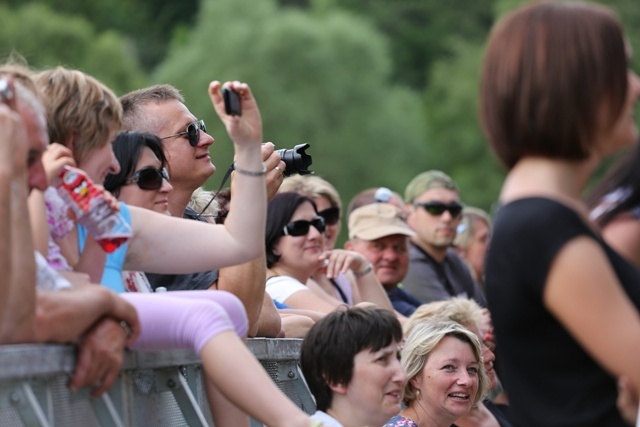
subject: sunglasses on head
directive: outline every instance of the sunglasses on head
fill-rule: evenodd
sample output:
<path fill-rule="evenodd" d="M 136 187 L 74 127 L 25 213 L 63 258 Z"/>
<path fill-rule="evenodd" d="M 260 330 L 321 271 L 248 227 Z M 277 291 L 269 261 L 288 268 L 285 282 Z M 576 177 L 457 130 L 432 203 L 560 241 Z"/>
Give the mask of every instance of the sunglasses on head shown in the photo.
<path fill-rule="evenodd" d="M 135 172 L 133 176 L 125 182 L 125 185 L 133 184 L 137 184 L 140 189 L 147 190 L 157 190 L 161 188 L 163 184 L 163 179 L 169 180 L 169 176 L 166 168 L 159 169 L 153 168 L 147 168 Z"/>
<path fill-rule="evenodd" d="M 160 138 L 162 140 L 170 138 L 179 137 L 186 135 L 189 143 L 191 147 L 195 147 L 198 145 L 200 137 L 200 131 L 206 132 L 206 128 L 205 124 L 203 120 L 199 120 L 188 125 L 185 131 L 175 134 L 167 136 Z"/>
<path fill-rule="evenodd" d="M 461 213 L 463 209 L 462 205 L 458 203 L 445 204 L 441 202 L 428 202 L 424 203 L 418 203 L 415 205 L 422 208 L 426 211 L 431 215 L 436 216 L 441 216 L 447 210 L 452 217 L 458 217 Z"/>
<path fill-rule="evenodd" d="M 325 222 L 323 218 L 318 216 L 311 220 L 312 221 L 302 220 L 294 221 L 289 223 L 284 226 L 283 233 L 284 235 L 293 236 L 302 236 L 308 234 L 311 226 L 315 227 L 322 234 L 325 230 Z"/>
<path fill-rule="evenodd" d="M 324 219 L 325 225 L 329 225 L 333 226 L 333 225 L 337 224 L 340 218 L 340 209 L 337 207 L 332 207 L 318 212 L 318 215 Z"/>

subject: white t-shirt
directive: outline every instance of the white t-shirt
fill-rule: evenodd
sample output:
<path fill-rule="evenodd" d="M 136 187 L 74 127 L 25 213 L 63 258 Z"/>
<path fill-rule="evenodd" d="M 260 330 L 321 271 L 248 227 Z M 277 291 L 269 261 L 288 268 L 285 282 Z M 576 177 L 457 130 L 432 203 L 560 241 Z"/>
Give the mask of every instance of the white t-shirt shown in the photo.
<path fill-rule="evenodd" d="M 273 276 L 268 279 L 266 283 L 266 291 L 272 299 L 282 304 L 286 304 L 285 301 L 294 294 L 301 291 L 310 291 L 307 287 L 295 278 L 288 276 Z"/>
<path fill-rule="evenodd" d="M 324 427 L 344 427 L 340 422 L 326 413 L 322 411 L 318 410 L 310 417 L 313 419 L 322 422 Z"/>

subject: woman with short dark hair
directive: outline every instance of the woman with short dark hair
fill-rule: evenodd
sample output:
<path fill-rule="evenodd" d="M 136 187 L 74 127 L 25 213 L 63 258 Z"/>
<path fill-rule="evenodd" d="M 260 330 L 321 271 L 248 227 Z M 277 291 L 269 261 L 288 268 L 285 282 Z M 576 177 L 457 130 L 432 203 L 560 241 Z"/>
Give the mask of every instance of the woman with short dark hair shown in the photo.
<path fill-rule="evenodd" d="M 509 171 L 501 192 L 485 271 L 487 299 L 496 331 L 498 372 L 509 397 L 514 425 L 561 426 L 626 426 L 616 406 L 618 376 L 628 376 L 632 389 L 640 390 L 640 366 L 636 357 L 640 349 L 640 273 L 603 241 L 589 220 L 587 207 L 581 197 L 588 180 L 604 157 L 633 144 L 638 135 L 632 112 L 640 92 L 640 80 L 629 68 L 629 51 L 620 23 L 613 10 L 591 3 L 548 1 L 525 5 L 506 15 L 492 30 L 487 47 L 481 86 L 480 115 L 485 133 L 495 153 Z"/>

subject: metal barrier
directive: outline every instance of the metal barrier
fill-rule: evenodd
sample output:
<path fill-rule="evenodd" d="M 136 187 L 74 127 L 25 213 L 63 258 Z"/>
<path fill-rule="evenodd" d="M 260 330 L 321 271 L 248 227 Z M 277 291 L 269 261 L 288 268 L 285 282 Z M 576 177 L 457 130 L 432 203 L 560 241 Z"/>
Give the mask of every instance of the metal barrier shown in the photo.
<path fill-rule="evenodd" d="M 66 386 L 74 367 L 75 351 L 72 346 L 58 345 L 27 345 L 0 346 L 0 427 L 44 426 L 57 426 L 63 427 L 84 426 L 120 427 L 127 426 L 208 426 L 213 424 L 207 401 L 199 358 L 192 351 L 178 350 L 155 352 L 127 352 L 120 376 L 110 391 L 100 398 L 91 398 L 85 389 L 72 394 Z M 267 339 L 259 338 L 248 340 L 249 348 L 260 362 L 273 380 L 286 395 L 307 413 L 315 412 L 315 405 L 298 367 L 301 339 Z M 252 419 L 252 425 L 262 425 Z"/>

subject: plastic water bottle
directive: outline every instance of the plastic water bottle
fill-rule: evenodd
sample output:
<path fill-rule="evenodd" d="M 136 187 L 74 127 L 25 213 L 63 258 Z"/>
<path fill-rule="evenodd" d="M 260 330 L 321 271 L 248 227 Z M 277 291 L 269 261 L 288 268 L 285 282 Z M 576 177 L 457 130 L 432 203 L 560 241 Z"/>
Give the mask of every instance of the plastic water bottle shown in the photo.
<path fill-rule="evenodd" d="M 130 227 L 117 210 L 113 209 L 105 198 L 102 190 L 94 184 L 84 171 L 71 167 L 64 167 L 56 183 L 58 194 L 64 199 L 77 222 L 86 228 L 88 232 L 100 245 L 107 253 L 111 253 L 128 240 L 132 235 Z"/>

